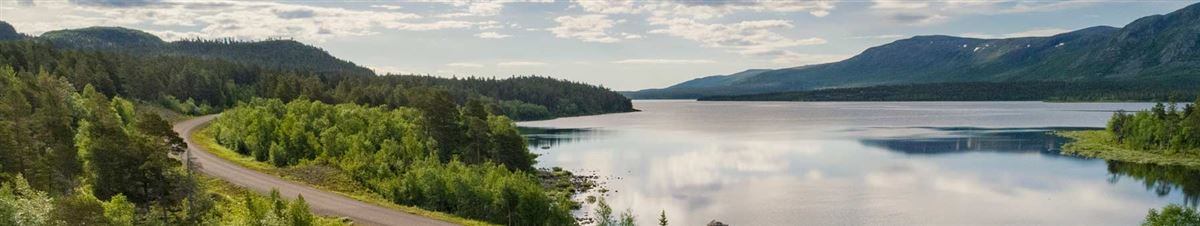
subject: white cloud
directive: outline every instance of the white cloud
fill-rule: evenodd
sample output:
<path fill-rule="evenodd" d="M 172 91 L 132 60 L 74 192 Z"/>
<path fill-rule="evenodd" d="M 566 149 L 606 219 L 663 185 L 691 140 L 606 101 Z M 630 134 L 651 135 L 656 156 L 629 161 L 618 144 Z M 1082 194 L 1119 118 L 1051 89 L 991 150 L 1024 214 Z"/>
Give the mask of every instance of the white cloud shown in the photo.
<path fill-rule="evenodd" d="M 584 11 L 592 13 L 613 14 L 633 14 L 648 13 L 655 16 L 680 17 L 696 19 L 708 19 L 715 18 L 738 12 L 806 12 L 817 17 L 823 17 L 829 14 L 834 7 L 834 1 L 830 0 L 801 1 L 793 0 L 740 1 L 696 1 L 690 0 L 668 1 L 602 0 L 581 0 L 576 2 Z"/>
<path fill-rule="evenodd" d="M 495 32 L 483 32 L 475 35 L 477 37 L 487 39 L 502 39 L 507 38 L 512 36 L 510 35 L 502 34 Z"/>
<path fill-rule="evenodd" d="M 650 33 L 669 35 L 699 42 L 706 46 L 710 47 L 727 49 L 744 55 L 778 57 L 793 54 L 788 48 L 799 46 L 826 44 L 826 40 L 817 37 L 798 39 L 790 38 L 770 30 L 794 27 L 790 22 L 782 20 L 765 20 L 745 21 L 727 24 L 709 24 L 698 22 L 692 19 L 680 18 L 668 19 L 653 17 L 649 20 L 652 25 L 660 25 L 666 27 L 650 31 Z"/>
<path fill-rule="evenodd" d="M 923 25 L 939 23 L 952 17 L 960 15 L 981 14 L 988 15 L 1039 12 L 1048 12 L 1085 6 L 1099 2 L 1092 0 L 1068 0 L 1046 1 L 1002 0 L 973 1 L 953 0 L 934 0 L 920 1 L 898 0 L 872 0 L 871 8 L 886 19 L 902 24 L 915 25 Z"/>
<path fill-rule="evenodd" d="M 716 61 L 704 59 L 627 59 L 623 60 L 613 61 L 610 63 L 621 64 L 703 64 L 716 63 Z"/>
<path fill-rule="evenodd" d="M 388 10 L 397 10 L 405 8 L 403 6 L 395 5 L 371 5 L 370 7 L 374 8 L 378 8 Z"/>
<path fill-rule="evenodd" d="M 58 2 L 48 2 L 22 6 L 17 10 L 5 11 L 5 19 L 14 24 L 20 24 L 24 33 L 38 34 L 52 30 L 93 26 L 120 26 L 135 27 L 155 26 L 150 32 L 161 35 L 168 39 L 195 37 L 209 38 L 226 37 L 242 39 L 262 39 L 276 37 L 284 37 L 317 42 L 336 37 L 369 35 L 376 33 L 375 29 L 385 25 L 420 18 L 417 14 L 398 12 L 387 12 L 269 2 L 221 1 L 170 1 L 135 7 L 109 7 L 102 5 L 87 4 L 83 5 Z M 170 27 L 175 28 L 164 30 L 160 27 Z"/>
<path fill-rule="evenodd" d="M 529 61 L 512 61 L 510 62 L 505 62 L 497 63 L 496 66 L 503 67 L 515 67 L 536 66 L 543 66 L 548 64 L 543 62 Z"/>
<path fill-rule="evenodd" d="M 643 36 L 638 34 L 626 33 L 623 32 L 619 35 L 623 37 L 621 38 L 628 39 L 639 39 L 643 38 Z"/>
<path fill-rule="evenodd" d="M 605 15 L 599 14 L 591 14 L 593 15 L 569 16 L 561 16 L 554 19 L 560 24 L 556 27 L 546 29 L 556 35 L 556 37 L 563 38 L 569 38 L 578 39 L 587 42 L 612 43 L 622 40 L 607 33 L 607 29 L 611 28 L 617 23 Z"/>
<path fill-rule="evenodd" d="M 1035 29 L 1010 33 L 1000 34 L 991 34 L 974 32 L 961 34 L 960 36 L 965 37 L 977 38 L 990 39 L 1013 38 L 1020 37 L 1046 37 L 1055 35 L 1071 31 L 1072 30 L 1057 28 L 1039 28 Z"/>
<path fill-rule="evenodd" d="M 792 66 L 807 65 L 840 61 L 851 57 L 851 55 L 841 55 L 819 54 L 803 54 L 786 51 L 771 61 L 774 62 L 773 63 Z"/>
<path fill-rule="evenodd" d="M 450 63 L 446 64 L 446 66 L 457 67 L 469 67 L 476 68 L 483 67 L 483 65 L 474 63 L 457 62 L 455 63 Z"/>
<path fill-rule="evenodd" d="M 418 23 L 398 22 L 386 23 L 384 26 L 391 29 L 411 31 L 427 31 L 432 30 L 455 29 L 479 28 L 496 25 L 499 22 L 493 21 L 476 22 L 468 21 L 446 20 L 448 21 L 439 21 Z"/>
<path fill-rule="evenodd" d="M 552 0 L 490 0 L 486 1 L 468 0 L 433 0 L 430 2 L 440 2 L 447 3 L 464 9 L 456 12 L 439 15 L 439 17 L 480 17 L 495 16 L 501 13 L 506 4 L 515 3 L 549 3 L 554 1 Z"/>
<path fill-rule="evenodd" d="M 587 12 L 610 14 L 620 14 L 641 13 L 648 9 L 648 8 L 641 6 L 638 1 L 630 0 L 581 0 L 575 2 Z"/>
<path fill-rule="evenodd" d="M 307 5 L 283 2 L 237 1 L 228 0 L 206 1 L 166 0 L 159 3 L 129 7 L 112 7 L 94 4 L 71 4 L 64 2 L 40 2 L 29 5 L 10 5 L 15 9 L 4 11 L 4 20 L 20 27 L 22 32 L 36 35 L 51 30 L 100 26 L 122 26 L 140 29 L 158 35 L 167 40 L 175 40 L 185 38 L 230 38 L 252 40 L 272 38 L 292 38 L 307 42 L 322 42 L 331 38 L 377 34 L 382 28 L 409 31 L 425 31 L 449 29 L 492 29 L 506 26 L 496 21 L 474 21 L 460 20 L 422 21 L 423 17 L 414 13 L 399 12 L 404 6 L 387 4 L 370 5 L 368 9 L 355 9 Z M 473 8 L 477 12 L 493 11 L 493 6 L 479 6 L 475 3 L 463 3 L 466 8 Z M 58 15 L 51 18 L 44 15 Z"/>
<path fill-rule="evenodd" d="M 871 8 L 876 9 L 919 9 L 926 8 L 930 6 L 930 1 L 915 1 L 893 0 L 874 0 Z"/>
<path fill-rule="evenodd" d="M 857 36 L 849 37 L 852 39 L 896 39 L 908 37 L 909 36 L 897 34 L 884 34 L 882 35 L 873 35 Z"/>

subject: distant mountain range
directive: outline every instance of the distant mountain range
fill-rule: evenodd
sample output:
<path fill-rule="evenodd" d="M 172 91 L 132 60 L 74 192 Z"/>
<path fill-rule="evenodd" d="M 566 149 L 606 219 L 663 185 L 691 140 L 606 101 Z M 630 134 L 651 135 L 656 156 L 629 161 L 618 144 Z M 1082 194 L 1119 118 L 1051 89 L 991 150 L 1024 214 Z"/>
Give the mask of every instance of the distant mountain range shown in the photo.
<path fill-rule="evenodd" d="M 1169 14 L 1143 17 L 1121 28 L 1102 26 L 1092 27 L 1047 37 L 1031 37 L 996 39 L 981 39 L 938 35 L 918 36 L 867 49 L 854 57 L 838 62 L 772 70 L 749 70 L 729 75 L 721 75 L 699 78 L 661 89 L 651 89 L 622 93 L 634 99 L 688 99 L 712 96 L 726 96 L 865 87 L 941 83 L 970 84 L 981 82 L 992 83 L 1021 82 L 1102 82 L 1120 83 L 1133 82 L 1143 86 L 1149 83 L 1169 84 L 1180 83 L 1200 84 L 1200 4 L 1194 4 Z"/>

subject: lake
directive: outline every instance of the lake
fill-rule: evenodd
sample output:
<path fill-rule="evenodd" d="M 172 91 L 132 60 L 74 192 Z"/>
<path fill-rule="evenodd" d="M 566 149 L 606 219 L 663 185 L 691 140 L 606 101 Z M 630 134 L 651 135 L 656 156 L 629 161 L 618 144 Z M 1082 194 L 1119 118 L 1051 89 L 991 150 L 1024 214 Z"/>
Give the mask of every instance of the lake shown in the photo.
<path fill-rule="evenodd" d="M 584 175 L 597 175 L 609 191 L 603 196 L 617 212 L 631 207 L 641 225 L 657 225 L 659 210 L 665 210 L 671 225 L 702 225 L 713 219 L 732 225 L 1137 225 L 1149 209 L 1172 203 L 1195 203 L 1200 192 L 1200 172 L 1179 168 L 1123 163 L 1061 155 L 1058 150 L 1066 140 L 1053 135 L 1051 131 L 1103 127 L 1114 110 L 1143 110 L 1153 104 L 1142 103 L 945 102 L 742 102 L 634 101 L 634 106 L 642 112 L 579 117 L 519 123 L 530 140 L 530 151 L 540 154 L 538 167 L 558 166 Z M 591 213 L 587 204 L 578 214 Z"/>

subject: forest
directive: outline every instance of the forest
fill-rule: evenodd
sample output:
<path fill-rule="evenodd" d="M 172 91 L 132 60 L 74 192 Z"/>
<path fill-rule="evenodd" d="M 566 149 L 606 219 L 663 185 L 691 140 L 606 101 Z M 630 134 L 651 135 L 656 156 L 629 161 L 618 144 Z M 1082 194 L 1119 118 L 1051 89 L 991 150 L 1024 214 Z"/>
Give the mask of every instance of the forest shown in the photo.
<path fill-rule="evenodd" d="M 288 48 L 313 48 L 297 43 L 268 45 L 280 50 L 268 51 L 258 47 L 247 50 L 231 51 L 229 46 L 250 45 L 242 42 L 194 41 L 180 41 L 168 48 L 180 48 L 219 49 L 224 51 L 206 50 L 209 55 L 199 56 L 176 51 L 164 51 L 160 54 L 131 54 L 125 51 L 107 51 L 59 47 L 46 40 L 0 41 L 0 65 L 11 65 L 16 71 L 31 72 L 45 71 L 65 77 L 77 90 L 90 84 L 102 94 L 158 103 L 178 111 L 194 114 L 212 113 L 255 97 L 276 98 L 287 101 L 301 97 L 328 103 L 353 103 L 374 106 L 398 107 L 411 105 L 411 90 L 425 88 L 448 89 L 456 103 L 462 104 L 471 99 L 485 101 L 502 114 L 518 120 L 534 120 L 558 117 L 633 111 L 631 102 L 619 94 L 606 88 L 545 77 L 527 76 L 504 79 L 482 78 L 440 78 L 427 76 L 393 75 L 378 76 L 358 70 L 317 71 L 306 68 L 286 67 L 274 63 L 279 59 L 263 60 L 266 56 L 251 53 L 274 52 L 281 54 L 270 56 L 299 64 L 311 60 L 313 65 L 328 61 L 321 57 L 287 55 L 294 52 L 313 54 L 303 51 L 289 51 Z M 210 56 L 219 53 L 221 57 Z"/>
<path fill-rule="evenodd" d="M 394 202 L 501 224 L 516 225 L 568 225 L 576 223 L 569 210 L 576 205 L 560 193 L 546 192 L 533 169 L 534 160 L 512 120 L 537 120 L 557 117 L 633 111 L 630 100 L 606 88 L 545 77 L 528 76 L 507 78 L 444 78 L 404 75 L 376 75 L 353 65 L 328 65 L 332 70 L 299 69 L 296 65 L 322 65 L 318 57 L 292 54 L 313 47 L 282 40 L 255 42 L 189 40 L 173 42 L 167 51 L 158 43 L 117 51 L 101 43 L 91 46 L 65 46 L 39 39 L 0 41 L 0 102 L 0 151 L 0 225 L 340 225 L 344 222 L 311 215 L 301 197 L 289 202 L 276 193 L 268 197 L 233 189 L 219 181 L 190 173 L 176 158 L 186 146 L 172 130 L 170 123 L 151 108 L 193 115 L 225 112 L 213 126 L 221 144 L 279 167 L 307 164 L 329 165 L 349 173 L 358 182 Z M 270 60 L 263 53 L 282 54 Z M 273 64 L 287 58 L 292 64 Z"/>
<path fill-rule="evenodd" d="M 1200 106 L 1200 99 L 1196 103 L 1188 104 L 1180 108 L 1175 102 L 1167 105 L 1159 103 L 1149 110 L 1134 113 L 1118 112 L 1114 113 L 1107 125 L 1107 130 L 1112 136 L 1114 142 L 1129 149 L 1138 150 L 1152 150 L 1169 154 L 1175 154 L 1200 155 L 1200 115 L 1195 107 Z"/>
<path fill-rule="evenodd" d="M 204 183 L 172 157 L 186 148 L 169 123 L 155 114 L 135 108 L 134 103 L 120 97 L 109 97 L 87 84 L 78 92 L 67 80 L 44 71 L 38 73 L 18 72 L 9 67 L 2 67 L 0 73 L 0 121 L 0 157 L 0 220 L 0 225 L 297 225 L 313 225 L 318 219 L 310 213 L 302 198 L 290 203 L 276 194 L 268 198 L 247 193 L 234 195 L 211 191 L 211 183 Z"/>
<path fill-rule="evenodd" d="M 714 96 L 698 98 L 703 101 L 1056 101 L 1069 102 L 1092 101 L 1156 101 L 1183 100 L 1196 96 L 1195 90 L 1200 90 L 1200 81 L 1186 82 L 1162 82 L 1145 80 L 1113 82 L 1109 81 L 1085 82 L 1037 81 L 1023 82 L 976 82 L 891 85 L 849 88 L 836 88 L 802 91 L 730 96 Z"/>
<path fill-rule="evenodd" d="M 414 96 L 413 106 L 389 109 L 348 104 L 332 105 L 305 99 L 298 99 L 285 103 L 277 99 L 257 99 L 227 110 L 208 129 L 220 144 L 244 155 L 281 167 L 309 164 L 329 165 L 349 174 L 354 180 L 393 202 L 506 225 L 567 225 L 575 223 L 570 211 L 572 205 L 568 197 L 547 195 L 533 171 L 534 155 L 529 153 L 524 139 L 507 117 L 495 115 L 479 101 L 472 100 L 462 107 L 456 106 L 446 90 L 428 90 Z"/>

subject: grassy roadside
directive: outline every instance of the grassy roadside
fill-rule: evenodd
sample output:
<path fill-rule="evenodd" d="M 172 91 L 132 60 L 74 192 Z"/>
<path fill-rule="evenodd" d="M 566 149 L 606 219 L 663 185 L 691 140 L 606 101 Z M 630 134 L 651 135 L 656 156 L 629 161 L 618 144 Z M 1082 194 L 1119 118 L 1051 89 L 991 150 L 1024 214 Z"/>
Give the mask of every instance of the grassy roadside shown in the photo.
<path fill-rule="evenodd" d="M 239 165 L 259 172 L 278 176 L 290 181 L 308 185 L 339 194 L 364 202 L 416 215 L 463 225 L 495 225 L 489 223 L 475 220 L 467 219 L 445 213 L 426 210 L 411 206 L 406 206 L 393 203 L 356 184 L 351 178 L 331 167 L 308 165 L 303 165 L 284 168 L 279 168 L 263 162 L 256 161 L 251 157 L 241 155 L 216 143 L 206 126 L 203 126 L 199 132 L 193 133 L 192 140 L 209 152 L 221 158 Z"/>
<path fill-rule="evenodd" d="M 245 204 L 243 197 L 250 195 L 262 198 L 267 197 L 263 195 L 212 177 L 198 174 L 196 179 L 206 190 L 222 197 L 222 202 L 218 208 L 232 208 L 243 207 Z M 341 217 L 315 215 L 313 225 L 324 226 L 349 226 L 353 225 L 349 220 Z"/>
<path fill-rule="evenodd" d="M 1064 145 L 1062 149 L 1064 154 L 1076 154 L 1081 156 L 1136 163 L 1166 165 L 1174 165 L 1200 169 L 1200 155 L 1194 155 L 1171 153 L 1160 151 L 1134 150 L 1124 148 L 1116 145 L 1109 132 L 1102 130 L 1085 130 L 1083 131 L 1070 131 L 1058 132 L 1057 134 L 1064 137 L 1071 138 L 1073 141 Z"/>

